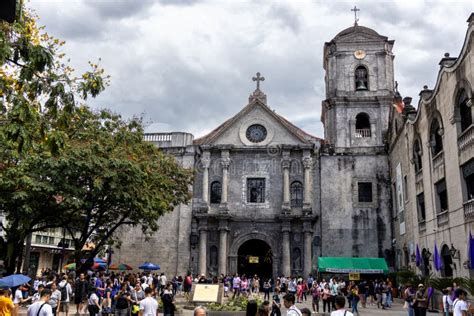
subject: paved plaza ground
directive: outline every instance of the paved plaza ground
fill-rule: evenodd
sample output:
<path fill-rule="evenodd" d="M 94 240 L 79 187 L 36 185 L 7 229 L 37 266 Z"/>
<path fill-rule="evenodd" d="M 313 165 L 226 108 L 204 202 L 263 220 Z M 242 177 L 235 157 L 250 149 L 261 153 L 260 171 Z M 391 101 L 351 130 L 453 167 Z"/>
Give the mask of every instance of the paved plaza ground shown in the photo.
<path fill-rule="evenodd" d="M 407 311 L 402 308 L 402 304 L 398 303 L 394 303 L 392 308 L 387 310 L 379 309 L 375 306 L 369 306 L 366 308 L 360 308 L 360 315 L 363 316 L 382 315 L 401 316 L 405 316 L 408 314 Z M 311 309 L 311 305 L 308 301 L 308 303 L 297 304 L 298 308 L 307 307 Z M 183 309 L 181 315 L 192 315 L 193 311 L 191 310 Z M 72 315 L 70 316 L 75 316 L 75 306 L 71 306 L 73 312 L 68 315 Z M 26 315 L 26 308 L 21 310 L 19 315 Z M 282 311 L 282 315 L 286 315 L 286 311 L 283 306 Z M 316 314 L 313 315 L 330 315 L 328 314 L 322 314 L 324 313 Z M 58 316 L 63 316 L 64 314 L 63 312 Z"/>

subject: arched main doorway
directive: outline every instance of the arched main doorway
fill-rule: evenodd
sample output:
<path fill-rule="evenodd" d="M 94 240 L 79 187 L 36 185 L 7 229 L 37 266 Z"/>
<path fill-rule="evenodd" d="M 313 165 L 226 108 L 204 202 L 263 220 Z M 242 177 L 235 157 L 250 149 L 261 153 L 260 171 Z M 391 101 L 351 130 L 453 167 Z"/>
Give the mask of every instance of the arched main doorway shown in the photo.
<path fill-rule="evenodd" d="M 244 275 L 249 276 L 258 275 L 259 277 L 264 279 L 272 277 L 273 259 L 273 254 L 270 246 L 264 241 L 257 239 L 252 239 L 243 243 L 238 250 L 237 271 L 239 275 Z"/>

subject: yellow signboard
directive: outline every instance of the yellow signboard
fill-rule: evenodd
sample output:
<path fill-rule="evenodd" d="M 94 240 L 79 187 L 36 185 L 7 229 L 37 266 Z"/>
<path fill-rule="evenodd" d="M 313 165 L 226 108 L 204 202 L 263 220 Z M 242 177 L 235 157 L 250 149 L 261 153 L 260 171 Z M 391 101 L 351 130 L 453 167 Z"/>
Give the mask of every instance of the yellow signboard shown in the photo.
<path fill-rule="evenodd" d="M 255 256 L 249 256 L 249 263 L 259 263 L 259 257 Z"/>
<path fill-rule="evenodd" d="M 219 285 L 209 284 L 195 284 L 195 285 L 193 289 L 193 301 L 200 302 L 218 302 L 219 300 Z"/>
<path fill-rule="evenodd" d="M 352 281 L 359 281 L 360 279 L 360 273 L 349 273 L 349 280 Z"/>

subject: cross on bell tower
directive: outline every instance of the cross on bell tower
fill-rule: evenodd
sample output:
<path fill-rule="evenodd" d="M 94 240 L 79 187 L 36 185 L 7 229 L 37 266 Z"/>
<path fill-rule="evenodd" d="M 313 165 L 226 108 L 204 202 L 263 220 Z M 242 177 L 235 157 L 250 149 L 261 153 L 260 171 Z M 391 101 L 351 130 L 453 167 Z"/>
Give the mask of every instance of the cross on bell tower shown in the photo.
<path fill-rule="evenodd" d="M 358 24 L 359 18 L 358 20 L 357 13 L 357 12 L 361 10 L 359 9 L 358 9 L 355 5 L 353 9 L 350 10 L 354 12 L 354 26 L 357 26 Z"/>

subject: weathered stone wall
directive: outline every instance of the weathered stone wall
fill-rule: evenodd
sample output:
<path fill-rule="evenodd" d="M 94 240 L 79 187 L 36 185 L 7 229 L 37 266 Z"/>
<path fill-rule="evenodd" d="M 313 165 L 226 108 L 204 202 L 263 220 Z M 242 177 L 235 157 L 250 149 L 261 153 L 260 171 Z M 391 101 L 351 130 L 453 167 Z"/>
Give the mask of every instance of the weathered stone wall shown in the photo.
<path fill-rule="evenodd" d="M 336 256 L 383 257 L 385 250 L 390 248 L 390 198 L 388 170 L 388 161 L 386 156 L 336 156 L 322 155 L 321 160 L 321 215 L 323 256 Z M 372 182 L 373 203 L 358 203 L 357 181 Z"/>
<path fill-rule="evenodd" d="M 182 274 L 189 270 L 190 264 L 190 243 L 192 212 L 192 202 L 187 205 L 181 205 L 177 207 L 170 213 L 163 215 L 158 222 L 160 228 L 153 236 L 146 240 L 142 232 L 140 227 L 124 227 L 119 233 L 121 244 L 121 248 L 115 248 L 112 258 L 114 263 L 126 263 L 136 268 L 144 262 L 147 261 L 160 265 L 161 269 L 160 271 L 168 275 L 178 274 Z M 175 157 L 178 163 L 185 168 L 194 168 L 194 149 L 192 146 L 192 135 L 184 133 L 174 133 L 170 134 L 173 138 L 166 144 L 163 142 L 159 143 L 164 150 Z M 194 188 L 190 187 L 191 193 Z M 173 146 L 178 145 L 182 147 Z"/>

